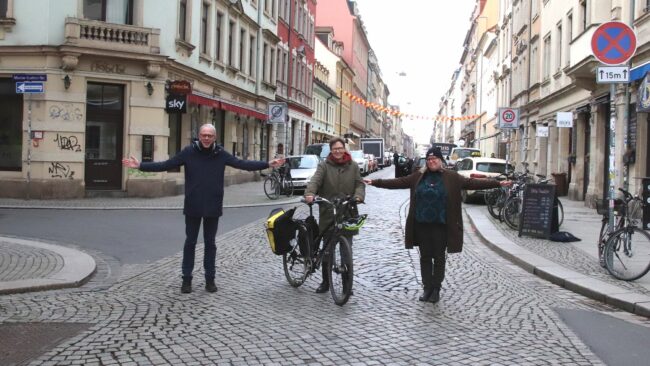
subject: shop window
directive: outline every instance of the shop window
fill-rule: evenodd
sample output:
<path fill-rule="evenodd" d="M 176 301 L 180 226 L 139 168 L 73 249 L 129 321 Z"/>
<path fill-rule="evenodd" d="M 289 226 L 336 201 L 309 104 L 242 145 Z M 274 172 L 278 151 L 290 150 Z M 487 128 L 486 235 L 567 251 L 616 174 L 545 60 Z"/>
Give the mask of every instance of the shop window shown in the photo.
<path fill-rule="evenodd" d="M 118 24 L 133 24 L 133 0 L 83 0 L 83 9 L 85 18 L 95 20 Z"/>
<path fill-rule="evenodd" d="M 22 119 L 23 121 L 22 113 L 23 101 L 22 94 L 15 94 L 15 83 L 10 79 L 0 79 L 0 112 L 0 145 L 0 170 L 5 171 L 22 171 L 22 138 Z"/>

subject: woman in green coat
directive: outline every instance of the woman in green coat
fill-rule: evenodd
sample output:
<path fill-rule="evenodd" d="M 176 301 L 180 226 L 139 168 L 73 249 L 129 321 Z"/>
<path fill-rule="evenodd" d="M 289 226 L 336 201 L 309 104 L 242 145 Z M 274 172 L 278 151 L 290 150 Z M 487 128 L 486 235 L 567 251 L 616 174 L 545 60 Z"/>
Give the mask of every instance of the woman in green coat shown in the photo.
<path fill-rule="evenodd" d="M 365 185 L 361 177 L 359 168 L 345 148 L 345 141 L 340 138 L 334 138 L 329 143 L 330 149 L 330 153 L 326 159 L 318 165 L 316 172 L 308 184 L 305 190 L 304 196 L 307 203 L 313 202 L 315 196 L 320 196 L 330 201 L 336 198 L 342 198 L 347 196 L 351 196 L 358 202 L 363 202 L 365 198 Z M 319 207 L 319 229 L 322 233 L 334 219 L 330 210 L 324 204 Z M 323 293 L 329 291 L 329 280 L 327 276 L 327 263 L 323 262 L 322 269 L 323 281 L 316 290 L 317 293 Z"/>

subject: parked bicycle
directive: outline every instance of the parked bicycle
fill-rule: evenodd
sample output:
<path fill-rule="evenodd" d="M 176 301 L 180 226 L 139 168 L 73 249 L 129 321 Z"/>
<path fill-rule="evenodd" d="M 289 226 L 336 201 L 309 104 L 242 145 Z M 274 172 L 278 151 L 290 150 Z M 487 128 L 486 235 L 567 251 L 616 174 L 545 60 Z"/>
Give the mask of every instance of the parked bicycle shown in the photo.
<path fill-rule="evenodd" d="M 265 195 L 272 200 L 278 199 L 281 195 L 292 196 L 294 191 L 294 188 L 290 173 L 290 169 L 288 165 L 286 165 L 273 169 L 270 174 L 266 175 L 261 174 L 266 177 L 263 184 Z"/>
<path fill-rule="evenodd" d="M 307 204 L 309 208 L 309 214 L 306 218 L 293 220 L 297 228 L 295 236 L 291 243 L 291 250 L 283 255 L 283 266 L 286 279 L 293 287 L 298 287 L 325 262 L 329 265 L 328 274 L 330 281 L 330 292 L 335 303 L 340 306 L 344 305 L 348 300 L 352 292 L 353 282 L 353 261 L 351 244 L 347 236 L 357 232 L 365 222 L 367 215 L 357 215 L 349 218 L 350 213 L 356 213 L 356 203 L 352 197 L 330 201 L 321 197 L 316 197 L 312 203 Z M 330 235 L 320 235 L 317 222 L 313 215 L 313 203 L 320 205 L 325 204 L 332 210 L 335 220 L 324 232 L 334 231 Z M 319 243 L 324 240 L 324 245 L 320 248 Z"/>
<path fill-rule="evenodd" d="M 600 262 L 608 271 L 611 275 L 620 280 L 631 281 L 641 278 L 650 271 L 650 235 L 639 226 L 639 221 L 641 221 L 643 208 L 646 204 L 639 196 L 634 196 L 626 190 L 619 188 L 624 198 L 615 200 L 614 209 L 615 221 L 612 231 L 609 227 L 608 201 L 597 202 L 597 212 L 603 216 L 598 245 Z"/>

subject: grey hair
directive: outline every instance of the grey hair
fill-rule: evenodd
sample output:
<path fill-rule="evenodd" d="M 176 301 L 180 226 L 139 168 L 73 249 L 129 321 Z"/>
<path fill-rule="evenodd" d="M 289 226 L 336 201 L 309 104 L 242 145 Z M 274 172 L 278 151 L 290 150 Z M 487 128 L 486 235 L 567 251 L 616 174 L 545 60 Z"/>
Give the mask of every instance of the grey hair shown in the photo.
<path fill-rule="evenodd" d="M 205 123 L 207 124 L 203 124 L 200 128 L 199 131 L 203 129 L 203 128 L 207 128 L 209 129 L 216 135 L 217 132 L 215 126 L 209 123 Z"/>

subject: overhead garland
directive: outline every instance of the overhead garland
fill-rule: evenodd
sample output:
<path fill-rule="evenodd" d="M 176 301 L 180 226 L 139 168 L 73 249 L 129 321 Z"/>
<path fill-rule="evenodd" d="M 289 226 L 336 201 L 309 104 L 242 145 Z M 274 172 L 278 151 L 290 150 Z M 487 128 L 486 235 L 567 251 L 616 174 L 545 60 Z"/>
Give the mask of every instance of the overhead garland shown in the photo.
<path fill-rule="evenodd" d="M 400 111 L 391 109 L 380 105 L 376 103 L 370 102 L 354 95 L 346 90 L 342 90 L 343 95 L 349 97 L 351 101 L 355 102 L 368 108 L 372 108 L 376 110 L 381 112 L 385 112 L 390 115 L 414 119 L 418 119 L 440 121 L 459 121 L 476 119 L 480 115 L 454 116 L 445 116 L 441 115 L 431 116 L 426 116 L 404 113 Z"/>

